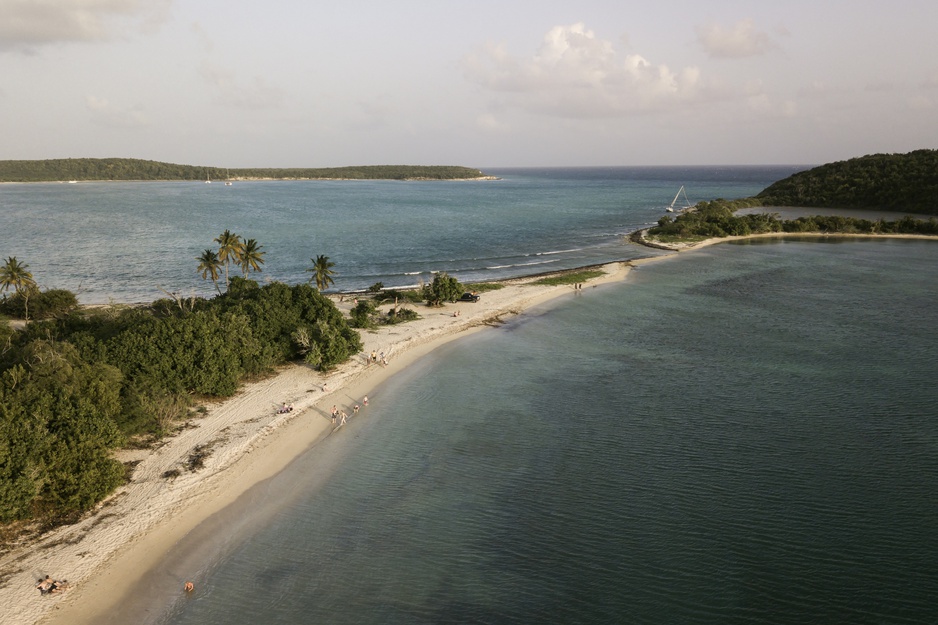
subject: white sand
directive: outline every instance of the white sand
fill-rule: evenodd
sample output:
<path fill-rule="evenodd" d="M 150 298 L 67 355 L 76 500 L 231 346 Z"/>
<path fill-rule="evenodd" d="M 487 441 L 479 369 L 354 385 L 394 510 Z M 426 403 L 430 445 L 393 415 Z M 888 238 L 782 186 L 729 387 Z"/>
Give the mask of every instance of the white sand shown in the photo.
<path fill-rule="evenodd" d="M 233 398 L 209 406 L 206 414 L 192 420 L 193 427 L 185 429 L 153 450 L 119 452 L 121 461 L 139 460 L 130 483 L 120 488 L 79 523 L 57 529 L 0 557 L 0 620 L 5 625 L 30 625 L 40 622 L 77 624 L 90 623 L 122 599 L 121 589 L 131 589 L 135 581 L 156 564 L 168 550 L 197 525 L 232 502 L 253 485 L 279 472 L 292 460 L 333 431 L 329 415 L 333 403 L 353 416 L 352 406 L 387 377 L 449 339 L 563 294 L 573 295 L 573 286 L 537 286 L 530 279 L 505 282 L 505 288 L 484 293 L 480 302 L 449 304 L 442 308 L 414 307 L 422 319 L 362 333 L 364 352 L 325 376 L 305 366 L 288 366 L 270 378 L 244 386 Z M 41 597 L 34 586 L 37 579 L 46 575 L 70 581 L 71 589 L 59 595 Z M 606 276 L 590 281 L 586 287 L 626 278 L 628 263 L 613 263 L 605 266 Z M 190 453 L 198 444 L 212 447 L 202 469 L 190 472 L 185 466 Z M 389 361 L 388 367 L 366 363 L 371 351 L 384 352 Z M 296 405 L 293 412 L 279 415 L 276 410 L 284 403 Z M 175 469 L 181 473 L 173 480 L 162 474 Z M 336 303 L 347 313 L 353 302 Z"/>

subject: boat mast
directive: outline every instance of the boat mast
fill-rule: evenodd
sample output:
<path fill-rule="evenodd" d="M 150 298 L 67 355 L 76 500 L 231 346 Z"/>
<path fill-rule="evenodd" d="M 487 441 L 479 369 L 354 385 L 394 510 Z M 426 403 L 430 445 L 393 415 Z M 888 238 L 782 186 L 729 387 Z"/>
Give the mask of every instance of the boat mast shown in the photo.
<path fill-rule="evenodd" d="M 677 202 L 680 195 L 683 194 L 685 202 L 685 208 L 690 208 L 691 204 L 686 194 L 685 187 L 682 185 L 679 190 L 676 194 L 672 202 L 669 207 L 669 211 L 673 211 L 674 207 Z"/>

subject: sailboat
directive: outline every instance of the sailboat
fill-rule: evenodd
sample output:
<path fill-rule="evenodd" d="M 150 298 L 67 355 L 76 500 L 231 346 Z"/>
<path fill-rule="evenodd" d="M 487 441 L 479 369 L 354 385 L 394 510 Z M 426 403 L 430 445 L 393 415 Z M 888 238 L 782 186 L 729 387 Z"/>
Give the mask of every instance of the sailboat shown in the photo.
<path fill-rule="evenodd" d="M 230 175 L 228 169 L 226 169 L 226 177 L 225 186 L 232 186 L 232 182 L 230 179 Z"/>
<path fill-rule="evenodd" d="M 211 184 L 210 175 L 207 171 L 205 184 Z"/>
<path fill-rule="evenodd" d="M 679 198 L 683 193 L 685 205 L 683 207 L 679 207 L 682 211 L 693 207 L 686 195 L 685 187 L 682 185 L 671 203 L 666 209 L 667 212 L 674 212 L 676 203 L 677 204 Z"/>

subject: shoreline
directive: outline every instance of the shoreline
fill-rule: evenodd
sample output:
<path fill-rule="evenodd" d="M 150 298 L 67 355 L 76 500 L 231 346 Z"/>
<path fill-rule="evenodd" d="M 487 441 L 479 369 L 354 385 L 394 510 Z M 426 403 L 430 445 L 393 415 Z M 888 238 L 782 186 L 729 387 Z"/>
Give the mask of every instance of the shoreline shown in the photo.
<path fill-rule="evenodd" d="M 363 352 L 325 376 L 302 365 L 287 365 L 270 377 L 245 384 L 232 398 L 209 405 L 206 415 L 192 420 L 179 433 L 148 450 L 120 450 L 117 457 L 125 462 L 137 462 L 131 481 L 117 490 L 77 524 L 57 528 L 0 556 L 0 597 L 5 607 L 5 622 L 11 625 L 96 623 L 116 609 L 133 591 L 134 585 L 176 545 L 198 527 L 254 487 L 284 470 L 292 461 L 333 433 L 328 410 L 334 403 L 352 415 L 351 406 L 396 373 L 443 344 L 498 323 L 505 316 L 522 314 L 525 310 L 560 297 L 573 290 L 572 285 L 550 286 L 532 285 L 541 275 L 499 281 L 505 288 L 484 293 L 480 303 L 453 303 L 437 310 L 420 306 L 421 320 L 362 332 Z M 632 268 L 724 242 L 763 238 L 903 238 L 937 240 L 923 235 L 845 235 L 790 233 L 769 233 L 761 235 L 717 238 L 669 248 L 667 253 L 603 265 L 606 275 L 586 282 L 588 286 L 624 281 Z M 184 470 L 172 481 L 163 476 L 166 471 L 182 468 L 188 455 L 197 444 L 211 446 L 204 468 L 194 472 Z M 47 574 L 69 580 L 72 588 L 60 595 L 40 598 L 34 587 L 36 579 Z M 366 363 L 370 351 L 385 352 L 391 360 L 387 367 Z M 337 295 L 332 300 L 346 314 L 353 304 L 350 297 L 340 302 Z M 293 413 L 277 414 L 276 408 L 285 402 L 297 405 Z M 569 273 L 569 269 L 548 275 Z"/>
<path fill-rule="evenodd" d="M 840 239 L 896 239 L 919 240 L 938 240 L 938 236 L 919 234 L 886 234 L 798 232 L 800 233 L 775 232 L 711 238 L 689 243 L 663 243 L 645 240 L 645 233 L 647 229 L 638 230 L 640 240 L 636 243 L 660 250 L 676 254 L 700 249 L 722 243 L 749 240 L 778 238 L 779 239 L 821 239 L 825 238 Z M 647 262 L 669 257 L 673 254 L 665 254 L 656 256 L 632 260 L 631 264 L 636 266 Z"/>
<path fill-rule="evenodd" d="M 146 572 L 156 567 L 169 550 L 198 526 L 234 502 L 252 487 L 278 474 L 296 458 L 333 433 L 329 412 L 333 403 L 353 415 L 352 406 L 387 379 L 442 344 L 499 323 L 504 318 L 573 292 L 572 285 L 549 286 L 531 284 L 539 278 L 503 280 L 504 288 L 484 293 L 481 302 L 448 304 L 443 309 L 419 307 L 420 320 L 361 332 L 364 351 L 326 375 L 299 364 L 281 367 L 273 376 L 246 384 L 231 398 L 209 405 L 206 415 L 192 419 L 174 436 L 147 450 L 118 450 L 120 461 L 136 463 L 131 479 L 76 524 L 60 527 L 14 548 L 0 557 L 0 598 L 5 606 L 5 625 L 32 625 L 36 623 L 97 623 L 126 599 Z M 625 280 L 632 265 L 626 260 L 603 265 L 606 275 L 586 282 L 590 286 Z M 69 590 L 59 595 L 40 597 L 34 587 L 37 578 L 47 575 L 70 582 Z M 184 469 L 189 454 L 197 445 L 208 445 L 211 450 L 202 468 L 194 472 Z M 372 350 L 388 355 L 389 365 L 366 364 Z M 333 302 L 346 314 L 352 305 L 351 297 Z M 276 409 L 284 403 L 296 405 L 293 412 L 279 415 Z M 178 478 L 166 479 L 166 471 L 179 470 Z"/>
<path fill-rule="evenodd" d="M 492 174 L 472 177 L 456 178 L 412 177 L 402 178 L 359 178 L 325 177 L 233 177 L 209 182 L 217 182 L 223 186 L 226 181 L 235 182 L 301 181 L 328 181 L 361 182 L 386 181 L 399 182 L 419 182 L 423 181 L 436 182 L 489 181 L 499 181 L 503 179 Z M 162 182 L 199 183 L 205 184 L 206 180 L 196 179 L 74 179 L 64 180 L 0 180 L 0 185 L 11 184 L 76 184 L 99 183 L 120 183 L 124 182 L 137 183 Z"/>

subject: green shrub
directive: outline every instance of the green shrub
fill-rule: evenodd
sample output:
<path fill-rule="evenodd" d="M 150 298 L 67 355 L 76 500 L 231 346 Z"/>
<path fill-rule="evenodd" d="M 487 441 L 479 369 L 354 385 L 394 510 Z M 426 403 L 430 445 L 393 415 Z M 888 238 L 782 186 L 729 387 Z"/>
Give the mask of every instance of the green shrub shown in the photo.
<path fill-rule="evenodd" d="M 376 294 L 373 298 L 376 303 L 401 302 L 419 303 L 424 299 L 422 290 L 414 289 L 403 290 L 389 289 Z"/>
<path fill-rule="evenodd" d="M 474 292 L 482 293 L 502 289 L 505 285 L 501 283 L 495 282 L 489 282 L 487 283 L 474 283 L 469 285 Z"/>
<path fill-rule="evenodd" d="M 392 308 L 383 319 L 383 323 L 387 325 L 392 325 L 416 320 L 420 318 L 419 314 L 415 310 L 404 308 Z"/>
<path fill-rule="evenodd" d="M 550 286 L 574 284 L 585 282 L 591 279 L 604 276 L 606 272 L 599 270 L 584 270 L 543 278 L 531 283 L 537 285 L 546 285 Z"/>
<path fill-rule="evenodd" d="M 376 311 L 376 307 L 374 301 L 362 299 L 350 310 L 350 325 L 355 328 L 370 328 L 376 325 L 372 318 Z"/>
<path fill-rule="evenodd" d="M 62 317 L 78 308 L 78 302 L 76 296 L 70 291 L 59 289 L 43 291 L 32 289 L 28 294 L 24 291 L 11 294 L 0 300 L 0 312 L 22 319 L 25 315 L 27 303 L 30 320 L 37 320 Z"/>
<path fill-rule="evenodd" d="M 54 516 L 87 510 L 123 480 L 123 466 L 110 458 L 109 449 L 131 437 L 167 434 L 186 411 L 192 395 L 227 396 L 234 393 L 243 379 L 300 356 L 326 370 L 361 351 L 361 338 L 331 301 L 307 284 L 291 287 L 276 282 L 262 287 L 251 281 L 235 279 L 232 292 L 209 300 L 187 300 L 182 307 L 175 299 L 162 300 L 151 307 L 109 309 L 30 323 L 24 331 L 14 331 L 6 324 L 0 325 L 0 522 L 26 518 L 38 511 Z M 51 308 L 61 314 L 70 300 L 54 293 Z"/>
<path fill-rule="evenodd" d="M 458 280 L 444 272 L 435 275 L 432 283 L 425 285 L 423 289 L 423 298 L 429 306 L 440 306 L 447 301 L 454 301 L 460 297 L 465 290 L 463 286 Z"/>

